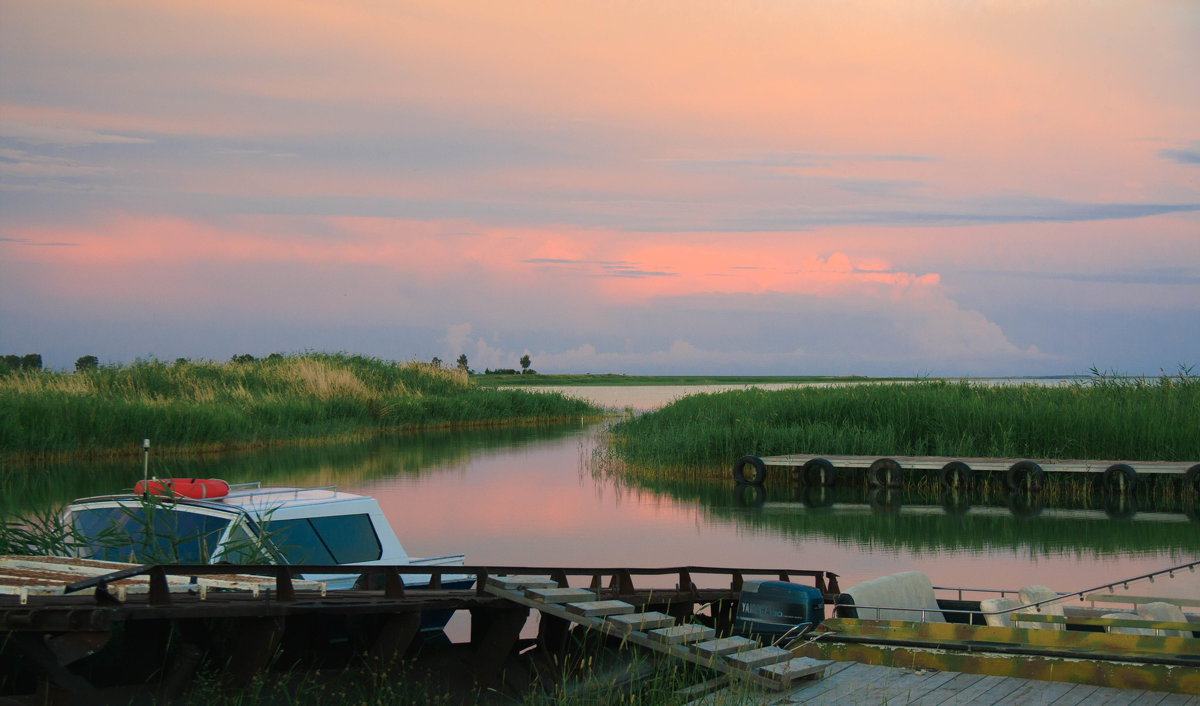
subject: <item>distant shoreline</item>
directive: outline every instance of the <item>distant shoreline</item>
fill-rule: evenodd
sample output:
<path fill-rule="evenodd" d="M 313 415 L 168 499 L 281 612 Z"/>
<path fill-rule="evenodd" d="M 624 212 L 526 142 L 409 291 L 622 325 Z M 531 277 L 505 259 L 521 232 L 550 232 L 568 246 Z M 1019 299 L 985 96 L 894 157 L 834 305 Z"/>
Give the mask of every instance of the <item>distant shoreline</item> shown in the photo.
<path fill-rule="evenodd" d="M 842 383 L 942 381 L 1001 381 L 1086 380 L 1093 376 L 1085 374 L 1010 376 L 912 376 L 874 377 L 852 375 L 840 376 L 700 375 L 635 375 L 613 374 L 539 374 L 528 375 L 513 374 L 472 374 L 469 379 L 480 387 L 551 386 L 673 386 Z M 1141 376 L 1127 376 L 1134 379 Z"/>

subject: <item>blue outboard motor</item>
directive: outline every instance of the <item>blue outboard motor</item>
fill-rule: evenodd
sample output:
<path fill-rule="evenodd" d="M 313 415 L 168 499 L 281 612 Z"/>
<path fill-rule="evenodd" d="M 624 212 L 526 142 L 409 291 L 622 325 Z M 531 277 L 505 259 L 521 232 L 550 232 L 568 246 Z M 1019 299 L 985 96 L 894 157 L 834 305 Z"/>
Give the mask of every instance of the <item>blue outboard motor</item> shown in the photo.
<path fill-rule="evenodd" d="M 824 619 L 824 602 L 822 594 L 817 588 L 780 581 L 744 581 L 733 629 L 736 633 L 749 637 L 776 638 L 786 633 L 798 635 L 809 630 Z"/>

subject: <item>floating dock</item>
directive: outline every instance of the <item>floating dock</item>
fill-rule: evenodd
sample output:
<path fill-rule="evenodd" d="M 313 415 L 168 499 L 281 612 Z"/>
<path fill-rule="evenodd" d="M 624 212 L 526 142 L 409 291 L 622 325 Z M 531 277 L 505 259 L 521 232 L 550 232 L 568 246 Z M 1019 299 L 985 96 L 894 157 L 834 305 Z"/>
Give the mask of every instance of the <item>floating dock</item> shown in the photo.
<path fill-rule="evenodd" d="M 869 484 L 879 487 L 902 487 L 906 471 L 935 472 L 944 488 L 953 489 L 968 487 L 977 474 L 1003 475 L 1005 482 L 1011 490 L 1039 489 L 1049 473 L 1086 474 L 1098 477 L 1109 491 L 1127 494 L 1135 489 L 1140 475 L 1181 476 L 1186 488 L 1200 493 L 1200 463 L 1192 462 L 1027 459 L 968 458 L 913 456 L 878 457 L 874 456 L 789 454 L 763 457 L 748 455 L 738 458 L 733 467 L 733 478 L 738 484 L 763 485 L 769 470 L 781 469 L 788 479 L 810 485 L 827 486 L 835 484 L 840 471 L 864 471 Z"/>

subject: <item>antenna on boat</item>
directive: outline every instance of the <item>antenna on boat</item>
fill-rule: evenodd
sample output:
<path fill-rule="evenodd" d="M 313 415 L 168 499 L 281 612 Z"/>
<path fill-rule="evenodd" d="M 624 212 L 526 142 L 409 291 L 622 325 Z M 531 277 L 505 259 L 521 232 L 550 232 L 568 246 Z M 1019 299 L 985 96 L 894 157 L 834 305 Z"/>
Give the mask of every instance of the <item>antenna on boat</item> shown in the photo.
<path fill-rule="evenodd" d="M 143 476 L 143 481 L 148 480 L 148 456 L 150 448 L 150 440 L 147 438 L 143 440 L 144 473 Z"/>

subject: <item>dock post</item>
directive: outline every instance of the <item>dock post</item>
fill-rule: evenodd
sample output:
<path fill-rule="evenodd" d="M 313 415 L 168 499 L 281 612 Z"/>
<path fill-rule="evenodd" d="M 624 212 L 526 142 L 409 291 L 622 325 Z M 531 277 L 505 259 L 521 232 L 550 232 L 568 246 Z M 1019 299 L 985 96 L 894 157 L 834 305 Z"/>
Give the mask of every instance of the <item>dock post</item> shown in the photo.
<path fill-rule="evenodd" d="M 419 632 L 421 620 L 421 612 L 417 610 L 397 613 L 387 617 L 384 621 L 379 634 L 375 639 L 369 650 L 369 658 L 375 662 L 380 668 L 385 667 L 401 659 Z"/>
<path fill-rule="evenodd" d="M 472 633 L 472 640 L 475 650 L 475 676 L 477 684 L 483 688 L 494 683 L 501 673 L 503 665 L 511 653 L 529 616 L 529 608 L 515 604 L 510 604 L 504 607 L 488 609 L 479 608 L 471 609 Z M 477 619 L 480 623 L 477 627 Z"/>

